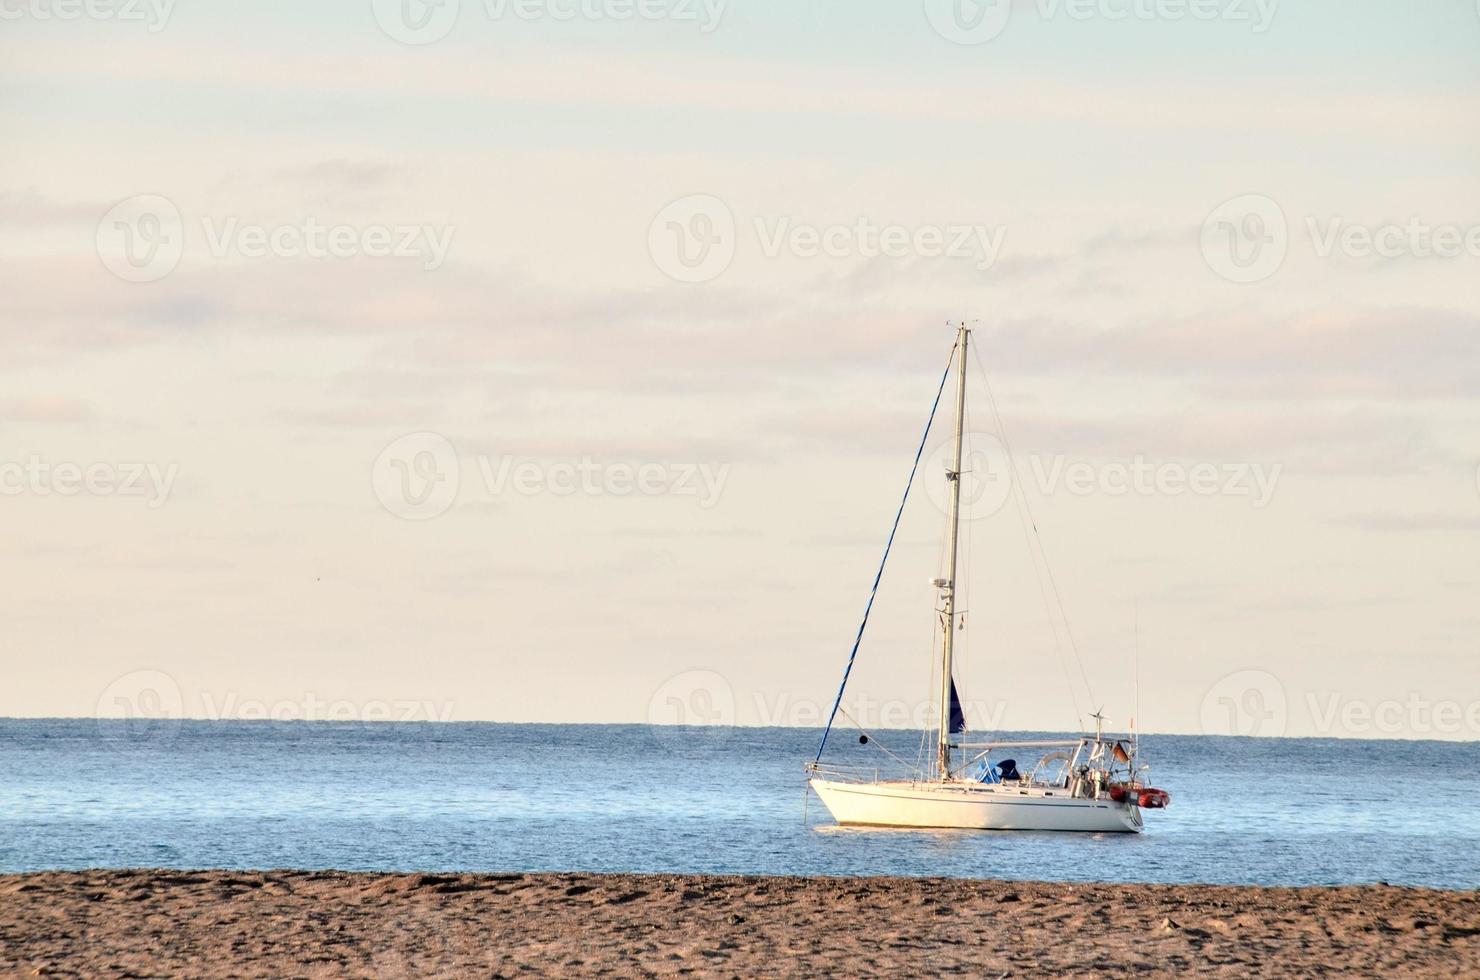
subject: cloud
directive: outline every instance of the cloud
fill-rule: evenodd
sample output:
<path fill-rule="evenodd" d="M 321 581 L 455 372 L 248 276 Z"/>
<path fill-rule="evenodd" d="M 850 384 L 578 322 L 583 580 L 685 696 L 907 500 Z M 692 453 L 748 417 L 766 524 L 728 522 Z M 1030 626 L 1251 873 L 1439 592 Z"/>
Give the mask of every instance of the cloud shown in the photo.
<path fill-rule="evenodd" d="M 92 421 L 95 417 L 93 406 L 88 402 L 79 399 L 57 396 L 33 396 L 29 397 L 0 399 L 0 423 L 10 422 L 31 423 L 82 423 Z"/>
<path fill-rule="evenodd" d="M 1280 315 L 1248 311 L 1146 319 L 1114 327 L 1047 318 L 1014 320 L 982 327 L 982 342 L 1005 372 L 1093 371 L 1100 376 L 1177 379 L 1222 400 L 1293 402 L 1347 398 L 1408 397 L 1418 394 L 1480 398 L 1480 359 L 1473 357 L 1475 338 L 1480 335 L 1480 316 L 1444 308 L 1346 309 L 1335 307 Z"/>
<path fill-rule="evenodd" d="M 497 440 L 521 434 L 498 450 L 566 455 L 605 447 L 636 455 L 736 459 L 766 453 L 897 451 L 916 439 L 951 339 L 944 314 L 932 317 L 908 308 L 909 296 L 928 291 L 929 272 L 877 265 L 868 288 L 827 271 L 796 290 L 770 291 L 748 284 L 709 283 L 704 289 L 584 287 L 546 282 L 514 268 L 451 263 L 433 274 L 392 260 L 192 262 L 189 255 L 172 276 L 143 286 L 115 281 L 93 258 L 36 258 L 0 265 L 0 282 L 23 329 L 0 334 L 0 354 L 12 364 L 233 333 L 286 341 L 341 340 L 357 349 L 310 403 L 277 407 L 276 418 L 299 427 L 371 427 L 436 421 L 450 406 L 476 397 Z M 1018 450 L 1119 457 L 1138 454 L 1280 462 L 1318 472 L 1387 472 L 1423 468 L 1446 457 L 1415 394 L 1467 403 L 1480 396 L 1480 361 L 1471 356 L 1480 318 L 1456 310 L 1416 307 L 1387 309 L 1324 309 L 1276 315 L 1245 311 L 1140 319 L 1112 326 L 1054 315 L 986 320 L 977 326 L 977 347 L 991 367 L 1011 439 Z M 710 411 L 709 433 L 701 437 L 694 412 Z M 597 396 L 607 407 L 594 415 L 585 404 Z M 652 419 L 671 418 L 654 439 Z"/>
<path fill-rule="evenodd" d="M 1447 533 L 1480 531 L 1480 517 L 1475 516 L 1435 513 L 1413 513 L 1379 512 L 1377 513 L 1359 514 L 1333 519 L 1330 523 L 1370 531 L 1389 533 L 1438 532 Z"/>
<path fill-rule="evenodd" d="M 360 191 L 382 187 L 395 181 L 411 179 L 410 168 L 402 164 L 375 160 L 338 158 L 322 160 L 301 166 L 285 168 L 278 172 L 279 179 L 292 186 L 349 191 Z"/>
<path fill-rule="evenodd" d="M 1218 80 L 1182 79 L 1173 88 L 1159 82 L 1097 77 L 1095 83 L 1015 66 L 936 66 L 927 79 L 908 66 L 799 65 L 707 54 L 700 56 L 667 52 L 601 53 L 526 45 L 490 60 L 480 45 L 443 46 L 434 57 L 393 57 L 375 40 L 375 47 L 331 49 L 196 44 L 185 48 L 152 48 L 147 58 L 128 46 L 73 41 L 65 45 L 32 43 L 8 53 L 7 75 L 16 80 L 97 79 L 274 92 L 300 99 L 303 92 L 375 101 L 447 99 L 542 106 L 664 107 L 757 115 L 824 115 L 917 121 L 926 119 L 956 124 L 1017 122 L 1192 131 L 1354 132 L 1370 138 L 1375 129 L 1427 130 L 1447 137 L 1473 118 L 1476 98 L 1457 88 L 1436 88 L 1420 97 L 1375 86 L 1358 97 L 1334 100 L 1322 92 L 1293 89 L 1278 79 L 1231 87 Z M 941 98 L 943 91 L 967 97 Z"/>
<path fill-rule="evenodd" d="M 28 229 L 85 224 L 89 231 L 107 210 L 110 205 L 96 202 L 61 202 L 33 188 L 0 190 L 0 227 Z"/>

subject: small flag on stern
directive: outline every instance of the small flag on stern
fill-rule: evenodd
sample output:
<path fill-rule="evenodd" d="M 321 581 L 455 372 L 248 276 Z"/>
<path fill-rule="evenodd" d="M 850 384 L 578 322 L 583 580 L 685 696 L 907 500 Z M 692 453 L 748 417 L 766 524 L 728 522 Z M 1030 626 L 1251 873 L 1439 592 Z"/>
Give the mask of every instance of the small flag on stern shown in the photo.
<path fill-rule="evenodd" d="M 1121 743 L 1117 742 L 1114 746 L 1113 751 L 1114 758 L 1119 762 L 1124 763 L 1129 763 L 1130 757 Z"/>

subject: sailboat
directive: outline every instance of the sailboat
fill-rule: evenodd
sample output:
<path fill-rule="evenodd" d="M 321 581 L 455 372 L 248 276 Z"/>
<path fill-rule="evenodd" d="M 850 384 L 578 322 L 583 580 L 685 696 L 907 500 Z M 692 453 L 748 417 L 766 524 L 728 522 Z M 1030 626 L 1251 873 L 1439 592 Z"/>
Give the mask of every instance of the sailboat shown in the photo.
<path fill-rule="evenodd" d="M 971 331 L 962 323 L 909 480 L 840 688 L 815 758 L 806 767 L 808 784 L 840 825 L 944 829 L 1061 831 L 1138 833 L 1144 829 L 1143 810 L 1163 809 L 1171 802 L 1168 792 L 1145 785 L 1146 767 L 1139 764 L 1139 739 L 1134 733 L 1120 736 L 1105 733 L 1103 712 L 1095 712 L 1095 733 L 1061 740 L 967 742 L 965 721 L 953 674 L 958 615 L 957 587 L 967 363 Z M 823 763 L 823 757 L 898 527 L 950 371 L 956 371 L 953 453 L 947 469 L 948 511 L 945 575 L 931 581 L 940 602 L 936 611 L 941 625 L 939 709 L 933 762 L 895 779 L 880 778 L 877 770 Z M 1026 753 L 1042 753 L 1025 773 L 1016 761 Z"/>

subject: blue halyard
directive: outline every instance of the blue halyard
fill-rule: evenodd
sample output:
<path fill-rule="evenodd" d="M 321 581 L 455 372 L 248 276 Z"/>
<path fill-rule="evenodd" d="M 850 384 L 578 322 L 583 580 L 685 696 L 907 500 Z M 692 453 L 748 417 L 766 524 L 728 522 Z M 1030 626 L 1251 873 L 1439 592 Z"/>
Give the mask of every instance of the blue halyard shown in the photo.
<path fill-rule="evenodd" d="M 956 349 L 954 345 L 946 369 L 942 376 L 932 409 L 913 462 L 908 481 L 873 584 L 860 626 L 847 662 L 841 684 L 827 722 L 814 762 L 820 762 L 831 729 L 839 709 L 869 618 L 882 578 L 913 484 L 940 402 L 946 383 L 949 378 Z"/>

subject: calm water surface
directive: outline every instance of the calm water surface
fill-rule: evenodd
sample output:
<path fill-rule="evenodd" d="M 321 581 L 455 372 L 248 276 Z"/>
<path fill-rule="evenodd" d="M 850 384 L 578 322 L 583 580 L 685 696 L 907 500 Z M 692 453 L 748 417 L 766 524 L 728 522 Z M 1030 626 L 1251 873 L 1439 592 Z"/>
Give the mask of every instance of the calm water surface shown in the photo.
<path fill-rule="evenodd" d="M 563 870 L 847 875 L 882 874 L 1111 881 L 1312 884 L 1382 882 L 1465 889 L 1480 887 L 1480 807 L 1476 807 L 1476 743 L 1149 737 L 1142 743 L 1156 784 L 1173 792 L 1172 809 L 1147 815 L 1148 833 L 1137 836 L 843 830 L 813 798 L 804 825 L 802 765 L 815 749 L 818 732 L 798 729 L 667 729 L 644 726 L 408 725 L 186 722 L 136 731 L 90 720 L 0 721 L 0 871 L 140 866 L 378 870 Z M 877 756 L 843 736 L 833 761 L 872 762 Z M 913 749 L 917 739 L 901 733 L 888 741 Z"/>

